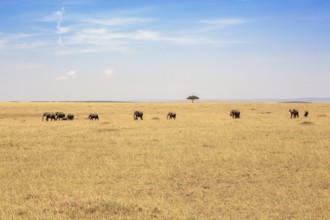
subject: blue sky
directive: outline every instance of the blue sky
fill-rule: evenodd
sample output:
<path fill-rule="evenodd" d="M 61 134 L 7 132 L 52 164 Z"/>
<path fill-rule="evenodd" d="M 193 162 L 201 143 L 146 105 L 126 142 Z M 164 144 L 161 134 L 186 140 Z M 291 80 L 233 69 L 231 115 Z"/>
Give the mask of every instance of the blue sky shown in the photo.
<path fill-rule="evenodd" d="M 277 98 L 330 97 L 330 2 L 326 0 L 185 0 L 178 1 L 138 0 L 0 0 L 0 101 L 69 100 L 181 100 L 192 94 L 198 95 L 202 99 L 254 99 Z"/>

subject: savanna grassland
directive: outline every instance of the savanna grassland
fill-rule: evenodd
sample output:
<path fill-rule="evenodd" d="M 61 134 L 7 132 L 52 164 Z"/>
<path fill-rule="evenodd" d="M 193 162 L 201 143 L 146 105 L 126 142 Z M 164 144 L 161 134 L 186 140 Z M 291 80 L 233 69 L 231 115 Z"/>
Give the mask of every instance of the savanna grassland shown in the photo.
<path fill-rule="evenodd" d="M 179 219 L 330 219 L 330 104 L 229 103 L 14 103 L 0 103 L 0 219 Z M 75 114 L 75 121 L 42 121 L 42 113 L 47 111 L 61 111 Z M 144 111 L 144 121 L 133 121 L 133 110 Z M 300 112 L 300 119 L 290 119 L 289 108 L 297 108 Z M 240 109 L 241 119 L 232 119 L 229 115 L 230 109 Z M 100 121 L 86 120 L 88 113 L 99 113 Z M 166 120 L 166 113 L 172 111 L 177 113 L 177 120 Z M 308 118 L 301 117 L 304 110 L 309 110 L 310 114 Z"/>

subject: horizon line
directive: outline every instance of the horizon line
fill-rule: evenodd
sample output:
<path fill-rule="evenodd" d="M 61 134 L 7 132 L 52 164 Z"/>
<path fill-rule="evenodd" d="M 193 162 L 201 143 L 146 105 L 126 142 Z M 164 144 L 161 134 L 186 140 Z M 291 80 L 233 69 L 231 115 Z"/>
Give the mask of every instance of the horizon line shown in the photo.
<path fill-rule="evenodd" d="M 198 99 L 197 102 L 278 102 L 282 103 L 293 102 L 310 103 L 315 102 L 330 102 L 330 97 L 311 97 L 307 98 L 260 98 L 254 99 L 256 98 L 243 99 L 239 98 L 231 99 Z M 18 100 L 4 101 L 0 101 L 1 102 L 87 102 L 96 102 L 103 103 L 101 102 L 108 103 L 127 103 L 148 102 L 190 102 L 190 100 L 184 99 L 136 99 L 134 100 L 36 100 L 22 101 Z"/>

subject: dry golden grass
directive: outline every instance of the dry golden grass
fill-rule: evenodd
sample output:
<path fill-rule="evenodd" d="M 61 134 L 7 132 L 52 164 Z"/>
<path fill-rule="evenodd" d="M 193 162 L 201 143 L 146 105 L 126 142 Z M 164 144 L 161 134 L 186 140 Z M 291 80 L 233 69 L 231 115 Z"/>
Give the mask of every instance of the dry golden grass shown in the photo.
<path fill-rule="evenodd" d="M 330 219 L 330 104 L 271 104 L 249 103 L 51 103 L 0 103 L 0 197 L 0 219 L 203 219 Z M 70 121 L 42 122 L 41 115 L 47 111 L 61 111 L 75 114 L 76 120 Z M 310 114 L 309 118 L 290 119 L 288 108 L 298 108 L 301 114 L 304 110 L 309 110 Z M 235 120 L 229 117 L 229 111 L 234 108 L 241 110 L 241 120 Z M 143 121 L 133 121 L 133 110 L 142 110 L 145 115 Z M 85 119 L 89 113 L 98 113 L 101 121 L 90 121 Z M 166 113 L 172 111 L 177 112 L 177 120 L 166 120 Z"/>

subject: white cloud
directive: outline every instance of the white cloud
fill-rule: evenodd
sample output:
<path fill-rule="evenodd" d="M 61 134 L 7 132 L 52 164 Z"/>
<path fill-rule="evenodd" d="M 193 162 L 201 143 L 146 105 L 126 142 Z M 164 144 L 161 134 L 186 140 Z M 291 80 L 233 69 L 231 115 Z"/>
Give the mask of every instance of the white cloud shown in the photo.
<path fill-rule="evenodd" d="M 248 22 L 247 20 L 241 19 L 214 19 L 210 20 L 202 20 L 198 22 L 201 24 L 213 26 L 215 26 L 219 28 L 222 28 L 231 26 L 240 25 Z"/>
<path fill-rule="evenodd" d="M 67 37 L 66 40 L 66 44 L 69 45 L 81 45 L 85 46 L 90 45 L 99 45 L 106 46 L 113 45 L 115 44 L 114 39 L 122 39 L 127 38 L 127 34 L 121 33 L 113 33 L 104 28 L 100 28 L 96 29 L 95 28 L 93 29 L 84 29 L 78 32 L 77 32 L 73 35 Z"/>
<path fill-rule="evenodd" d="M 88 22 L 101 25 L 110 26 L 116 26 L 129 25 L 142 23 L 146 23 L 152 21 L 151 19 L 141 18 L 113 18 L 109 19 L 94 19 L 86 20 L 86 22 Z"/>
<path fill-rule="evenodd" d="M 178 35 L 178 36 L 173 35 L 167 36 L 169 35 L 165 35 L 159 32 L 150 31 L 146 30 L 138 30 L 130 35 L 128 38 L 136 40 L 151 41 L 156 41 L 170 43 L 175 44 L 179 44 L 183 45 L 188 44 L 192 45 L 193 44 L 202 44 L 206 42 L 196 37 L 190 37 Z"/>
<path fill-rule="evenodd" d="M 161 36 L 159 32 L 148 31 L 144 30 L 139 30 L 135 32 L 133 36 L 133 39 L 140 40 L 165 40 Z"/>
<path fill-rule="evenodd" d="M 48 42 L 43 41 L 25 42 L 18 42 L 4 41 L 0 40 L 0 48 L 8 50 L 26 50 L 43 47 L 48 45 Z"/>
<path fill-rule="evenodd" d="M 30 39 L 38 35 L 33 34 L 23 34 L 25 33 L 10 34 L 0 33 L 0 48 L 12 50 L 21 50 L 35 48 L 44 46 L 48 44 L 46 41 L 36 40 Z"/>
<path fill-rule="evenodd" d="M 60 29 L 61 27 L 61 23 L 63 19 L 64 11 L 65 13 L 63 6 L 61 9 L 55 12 L 54 13 L 55 17 L 56 16 L 57 29 Z"/>
<path fill-rule="evenodd" d="M 63 34 L 67 33 L 72 29 L 69 27 L 61 27 L 57 29 L 56 33 L 59 34 Z"/>
<path fill-rule="evenodd" d="M 103 46 L 93 47 L 81 48 L 63 49 L 56 52 L 55 55 L 60 56 L 74 55 L 81 54 L 101 53 L 104 52 L 115 52 L 122 53 L 127 52 L 128 49 L 124 46 L 118 46 L 114 45 L 116 46 Z"/>
<path fill-rule="evenodd" d="M 221 40 L 219 39 L 215 40 L 211 38 L 196 36 L 191 36 L 191 34 L 178 34 L 172 33 L 168 34 L 156 31 L 146 30 L 138 30 L 131 32 L 113 32 L 105 28 L 91 28 L 89 29 L 83 29 L 74 33 L 63 36 L 58 40 L 58 45 L 63 45 L 62 38 L 64 38 L 66 47 L 62 47 L 62 49 L 57 51 L 55 55 L 62 55 L 83 54 L 90 53 L 107 52 L 111 51 L 116 52 L 125 52 L 137 42 L 143 42 L 147 43 L 150 42 L 171 44 L 184 45 L 205 45 L 224 46 L 237 43 L 237 40 Z"/>
<path fill-rule="evenodd" d="M 121 52 L 125 52 L 131 48 L 137 46 L 150 43 L 185 45 L 206 45 L 223 46 L 231 44 L 235 44 L 238 40 L 234 39 L 215 39 L 213 35 L 204 34 L 211 31 L 216 31 L 223 28 L 240 25 L 248 22 L 247 20 L 236 18 L 229 18 L 202 20 L 197 21 L 198 27 L 193 29 L 183 28 L 178 32 L 161 29 L 161 27 L 151 29 L 143 24 L 149 22 L 153 22 L 156 20 L 140 17 L 110 17 L 104 14 L 93 14 L 91 19 L 85 18 L 81 15 L 65 15 L 66 19 L 70 20 L 70 26 L 63 27 L 62 23 L 64 18 L 65 9 L 63 8 L 55 12 L 56 22 L 57 45 L 61 48 L 56 51 L 56 55 L 84 54 L 89 53 L 94 53 L 110 51 Z M 135 24 L 142 24 L 137 29 Z M 128 24 L 131 27 L 127 28 Z"/>
<path fill-rule="evenodd" d="M 111 77 L 113 73 L 113 70 L 112 69 L 108 69 L 104 71 L 104 76 L 107 78 Z"/>
<path fill-rule="evenodd" d="M 64 80 L 68 80 L 76 78 L 76 71 L 72 70 L 70 71 L 64 75 L 58 77 L 57 80 L 59 81 Z"/>
<path fill-rule="evenodd" d="M 67 74 L 70 78 L 71 77 L 75 76 L 75 74 L 76 74 L 74 70 L 69 71 Z"/>
<path fill-rule="evenodd" d="M 56 29 L 57 29 L 56 33 L 58 34 L 58 38 L 57 43 L 60 47 L 64 47 L 64 45 L 62 41 L 61 34 L 63 33 L 65 33 L 70 29 L 66 28 L 62 28 L 61 25 L 63 19 L 64 13 L 65 11 L 63 6 L 62 8 L 54 13 L 56 17 L 56 21 L 57 25 Z"/>

